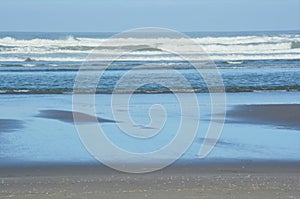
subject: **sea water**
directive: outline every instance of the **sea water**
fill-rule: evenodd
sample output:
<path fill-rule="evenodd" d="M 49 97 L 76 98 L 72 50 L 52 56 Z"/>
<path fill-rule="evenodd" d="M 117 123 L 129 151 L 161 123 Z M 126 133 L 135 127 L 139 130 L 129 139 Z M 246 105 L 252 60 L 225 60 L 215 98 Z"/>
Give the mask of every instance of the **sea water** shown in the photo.
<path fill-rule="evenodd" d="M 114 55 L 117 48 L 134 48 L 127 45 L 127 38 L 115 40 L 112 46 L 101 45 L 102 42 L 110 38 L 114 33 L 42 33 L 0 32 L 0 98 L 2 126 L 4 130 L 0 130 L 0 164 L 9 164 L 15 162 L 27 162 L 78 163 L 95 162 L 95 160 L 82 144 L 73 124 L 56 119 L 38 117 L 41 110 L 72 110 L 72 93 L 75 79 L 79 69 L 86 60 L 86 58 L 95 48 L 109 55 Z M 274 103 L 281 104 L 299 103 L 300 75 L 300 31 L 286 31 L 284 32 L 263 32 L 205 33 L 201 32 L 186 33 L 193 40 L 200 45 L 217 67 L 222 77 L 227 93 L 227 104 L 229 108 L 239 104 L 267 104 Z M 147 38 L 139 38 L 135 39 L 136 44 L 141 46 L 140 50 L 134 51 L 129 54 L 114 61 L 106 71 L 96 89 L 97 116 L 108 119 L 114 119 L 110 107 L 109 93 L 127 93 L 125 84 L 123 90 L 114 90 L 115 83 L 127 72 L 138 66 L 143 66 L 143 70 L 137 70 L 137 75 L 131 80 L 138 84 L 143 83 L 144 78 L 161 79 L 172 69 L 178 70 L 192 84 L 192 89 L 183 87 L 176 80 L 168 79 L 172 84 L 175 92 L 191 93 L 196 92 L 201 112 L 201 119 L 199 131 L 196 138 L 190 148 L 184 154 L 182 158 L 191 160 L 199 158 L 198 152 L 208 125 L 207 119 L 209 114 L 209 96 L 207 88 L 202 78 L 196 74 L 190 63 L 162 50 L 162 44 L 167 43 L 173 47 L 189 49 L 195 61 L 204 61 L 193 55 L 193 46 L 182 46 L 179 40 L 172 40 L 172 38 L 161 37 L 152 40 L 156 47 L 142 46 Z M 299 145 L 300 138 L 297 130 L 280 129 L 273 126 L 238 124 L 226 124 L 222 132 L 220 140 L 206 159 L 211 160 L 226 160 L 230 159 L 251 160 L 300 160 Z M 161 148 L 174 137 L 180 118 L 179 105 L 169 89 L 158 85 L 154 84 L 140 87 L 132 97 L 130 108 L 133 120 L 142 126 L 148 124 L 150 120 L 148 110 L 151 105 L 157 103 L 164 106 L 168 115 L 165 128 L 159 139 L 140 142 L 136 142 L 123 135 L 116 123 L 102 123 L 103 127 L 109 133 L 108 137 L 117 144 L 129 151 L 136 152 L 147 152 Z M 110 60 L 92 60 L 85 69 L 88 74 L 107 66 Z M 15 125 L 8 130 L 5 126 L 10 119 Z M 118 159 L 123 157 L 106 157 Z"/>
<path fill-rule="evenodd" d="M 117 59 L 107 68 L 102 81 L 97 88 L 97 93 L 111 93 L 115 83 L 125 72 L 141 65 L 144 70 L 141 75 L 153 72 L 154 74 L 151 78 L 168 73 L 168 69 L 176 69 L 190 81 L 194 89 L 190 92 L 207 92 L 205 83 L 196 75 L 190 63 L 175 55 L 164 51 L 164 45 L 168 45 L 168 49 L 187 49 L 190 53 L 190 58 L 196 61 L 203 61 L 192 45 L 183 45 L 180 39 L 175 39 L 163 37 L 155 38 L 124 38 L 112 39 L 108 44 L 102 43 L 111 37 L 114 33 L 42 33 L 0 32 L 0 93 L 72 93 L 76 74 L 82 64 L 86 62 L 86 58 L 95 48 L 104 54 L 114 56 L 118 48 L 130 49 L 140 45 L 139 49 Z M 287 31 L 285 32 L 266 32 L 204 33 L 200 32 L 186 33 L 193 40 L 202 47 L 203 53 L 207 53 L 207 57 L 214 62 L 222 76 L 225 85 L 226 91 L 233 92 L 263 90 L 300 90 L 300 50 L 299 46 L 300 36 L 300 31 Z M 102 56 L 100 60 L 90 60 L 84 69 L 91 73 L 95 70 L 103 69 L 111 62 L 111 56 L 104 60 Z M 169 92 L 165 88 L 145 86 L 136 92 L 160 93 Z M 146 40 L 151 40 L 152 46 L 143 46 Z M 135 46 L 128 46 L 128 40 L 134 40 Z M 176 91 L 183 92 L 189 92 L 179 86 Z M 140 80 L 136 77 L 135 81 L 143 81 L 143 75 Z M 175 80 L 174 85 L 178 85 Z"/>

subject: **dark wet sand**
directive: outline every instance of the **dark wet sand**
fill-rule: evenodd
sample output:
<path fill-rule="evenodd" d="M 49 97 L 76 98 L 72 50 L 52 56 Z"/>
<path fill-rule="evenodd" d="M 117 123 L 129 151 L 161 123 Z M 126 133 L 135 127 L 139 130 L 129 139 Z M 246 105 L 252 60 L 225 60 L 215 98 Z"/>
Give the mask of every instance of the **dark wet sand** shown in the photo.
<path fill-rule="evenodd" d="M 0 133 L 5 132 L 10 132 L 23 128 L 24 122 L 20 120 L 12 119 L 0 119 Z"/>
<path fill-rule="evenodd" d="M 89 165 L 67 166 L 44 166 L 9 168 L 1 169 L 0 178 L 0 198 L 84 198 L 90 199 L 99 198 L 174 198 L 284 198 L 299 198 L 300 194 L 300 163 L 278 162 L 261 163 L 245 162 L 243 163 L 213 163 L 185 164 L 187 165 L 176 164 L 162 170 L 146 174 L 128 174 L 115 171 L 106 167 Z"/>
<path fill-rule="evenodd" d="M 74 116 L 76 117 L 76 121 L 79 123 L 83 123 L 100 122 L 102 123 L 107 122 L 112 123 L 110 122 L 115 122 L 115 121 L 108 119 L 92 116 L 84 113 L 68 111 L 64 110 L 41 110 L 40 113 L 35 117 L 40 117 L 42 118 L 58 120 L 64 122 L 70 123 L 74 123 Z"/>
<path fill-rule="evenodd" d="M 300 130 L 300 104 L 261 104 L 255 105 L 238 105 L 233 107 L 233 109 L 227 111 L 227 118 L 226 123 L 242 123 L 264 125 L 271 125 L 283 128 L 293 129 Z M 104 123 L 105 122 L 117 122 L 110 119 L 96 117 L 82 113 L 63 110 L 41 110 L 39 114 L 35 116 L 48 119 L 52 119 L 64 122 L 73 123 L 74 121 L 73 115 L 76 115 L 77 122 L 81 123 L 98 122 Z M 7 120 L 0 119 L 0 126 L 2 129 L 17 128 L 21 127 L 23 121 L 13 120 Z"/>
<path fill-rule="evenodd" d="M 256 124 L 263 125 L 272 125 L 281 128 L 286 128 L 291 129 L 300 130 L 300 104 L 260 104 L 258 105 L 240 105 L 236 106 L 231 110 L 227 111 L 227 122 L 240 123 Z"/>

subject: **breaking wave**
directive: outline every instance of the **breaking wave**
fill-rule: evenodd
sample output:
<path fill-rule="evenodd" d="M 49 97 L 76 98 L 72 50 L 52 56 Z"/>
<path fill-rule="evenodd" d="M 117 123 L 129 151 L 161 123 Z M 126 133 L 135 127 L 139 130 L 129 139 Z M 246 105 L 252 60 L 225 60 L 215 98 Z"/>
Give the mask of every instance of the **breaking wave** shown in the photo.
<path fill-rule="evenodd" d="M 62 39 L 49 39 L 43 38 L 27 39 L 23 39 L 7 36 L 0 39 L 0 61 L 24 61 L 28 56 L 34 60 L 49 61 L 83 61 L 90 52 L 96 49 L 108 55 L 114 55 L 118 49 L 125 49 L 129 51 L 134 50 L 131 54 L 139 57 L 131 60 L 142 60 L 146 59 L 157 60 L 170 60 L 167 53 L 163 50 L 164 48 L 171 49 L 187 49 L 192 53 L 196 54 L 194 46 L 186 46 L 182 44 L 181 39 L 177 39 L 164 37 L 158 38 L 123 38 L 113 39 L 110 46 L 101 45 L 108 38 L 99 38 L 77 37 L 69 36 Z M 247 60 L 278 59 L 300 59 L 300 34 L 276 34 L 274 35 L 240 36 L 215 37 L 205 36 L 191 38 L 197 43 L 202 46 L 205 51 L 209 54 L 212 60 L 237 61 Z M 145 40 L 150 41 L 152 45 L 148 46 L 144 45 Z M 127 45 L 129 40 L 137 45 L 131 46 Z M 199 59 L 195 54 L 195 60 Z"/>

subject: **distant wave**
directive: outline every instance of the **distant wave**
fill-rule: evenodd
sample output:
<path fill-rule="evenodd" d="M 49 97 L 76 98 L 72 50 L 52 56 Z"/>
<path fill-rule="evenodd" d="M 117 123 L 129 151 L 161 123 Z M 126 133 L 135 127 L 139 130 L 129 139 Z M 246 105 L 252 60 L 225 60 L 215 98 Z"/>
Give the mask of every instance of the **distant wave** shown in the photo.
<path fill-rule="evenodd" d="M 202 56 L 197 51 L 194 45 L 184 45 L 183 40 L 165 37 L 157 38 L 119 38 L 111 39 L 109 46 L 102 43 L 108 39 L 95 37 L 91 38 L 82 36 L 66 36 L 54 39 L 49 36 L 49 39 L 45 38 L 23 39 L 16 39 L 13 35 L 0 38 L 0 62 L 19 62 L 23 61 L 34 62 L 84 62 L 89 53 L 95 49 L 106 56 L 94 61 L 109 61 L 117 55 L 120 49 L 125 50 L 131 53 L 118 59 L 122 61 L 180 61 L 181 57 L 172 55 L 163 49 L 176 49 L 187 50 L 190 54 L 192 60 L 202 60 Z M 192 38 L 196 44 L 200 45 L 213 61 L 222 61 L 226 64 L 244 64 L 246 60 L 295 60 L 300 59 L 300 34 L 270 34 L 271 35 L 223 36 L 210 37 L 208 36 Z M 128 45 L 128 41 L 132 42 L 136 45 Z M 146 39 L 148 44 L 152 45 L 145 45 Z"/>
<path fill-rule="evenodd" d="M 37 62 L 83 62 L 87 61 L 91 62 L 109 62 L 115 59 L 115 55 L 108 55 L 104 57 L 98 58 L 90 58 L 87 60 L 87 58 L 83 56 L 58 56 L 54 55 L 32 56 L 30 57 L 22 55 L 7 56 L 5 57 L 0 55 L 0 62 L 24 62 L 30 60 Z M 260 54 L 255 55 L 239 54 L 217 55 L 209 55 L 209 59 L 215 61 L 224 61 L 229 64 L 238 63 L 242 61 L 253 60 L 253 61 L 257 60 L 300 60 L 300 53 L 293 54 L 289 54 L 283 53 L 285 54 L 277 54 L 273 55 L 271 54 L 263 55 L 265 54 L 260 55 Z M 176 61 L 185 61 L 181 57 L 172 55 L 137 55 L 133 54 L 128 56 L 118 57 L 117 61 L 138 62 L 143 61 L 147 61 L 151 62 L 160 61 L 164 62 L 171 61 L 169 62 Z M 201 56 L 193 55 L 195 56 L 190 56 L 190 60 L 199 61 L 208 61 Z"/>
<path fill-rule="evenodd" d="M 26 62 L 17 64 L 16 62 L 8 63 L 0 63 L 0 72 L 32 72 L 30 73 L 39 72 L 77 72 L 81 66 L 81 62 L 60 62 L 59 64 L 55 64 L 49 65 L 48 62 L 44 63 L 35 61 L 36 62 Z M 128 62 L 117 62 L 110 65 L 111 66 L 105 70 L 110 71 L 117 71 L 130 70 L 134 68 L 136 70 L 172 70 L 190 70 L 194 67 L 186 63 L 179 63 L 175 62 L 165 63 L 148 63 L 148 64 Z M 274 65 L 270 65 L 258 63 L 252 63 L 248 59 L 245 64 L 240 62 L 241 61 L 235 62 L 225 62 L 221 61 L 216 63 L 218 69 L 247 69 L 268 68 L 272 69 L 279 68 L 300 68 L 300 64 L 296 65 L 300 62 L 300 60 L 293 62 L 289 65 L 288 60 L 277 60 L 280 62 Z M 98 71 L 106 67 L 107 63 L 95 63 L 88 67 L 81 68 L 81 70 L 88 71 Z M 209 69 L 212 67 L 208 66 L 201 69 Z M 144 66 L 141 68 L 135 68 L 137 66 Z M 280 64 L 281 61 L 285 64 Z"/>
<path fill-rule="evenodd" d="M 256 87 L 230 87 L 226 88 L 226 92 L 280 92 L 299 92 L 300 90 L 300 86 L 282 87 L 279 86 L 277 87 L 262 88 Z M 72 94 L 74 90 L 70 89 L 36 89 L 32 90 L 28 89 L 3 89 L 5 90 L 0 90 L 0 94 Z M 176 92 L 179 93 L 208 93 L 208 89 L 202 88 L 204 89 L 194 89 L 190 90 L 184 89 L 174 89 L 173 91 L 167 90 L 159 90 L 161 89 L 153 90 L 137 90 L 133 93 L 138 94 L 163 94 Z M 97 89 L 96 94 L 112 94 L 112 90 L 101 90 Z M 131 92 L 132 91 L 120 90 L 114 90 L 113 92 L 116 94 L 130 94 Z M 84 90 L 81 92 L 77 92 L 77 94 L 92 94 L 91 92 L 85 91 Z M 213 91 L 216 92 L 220 92 L 217 90 Z"/>
<path fill-rule="evenodd" d="M 214 37 L 194 38 L 191 39 L 201 45 L 213 45 L 222 47 L 231 46 L 247 46 L 268 45 L 270 46 L 278 44 L 283 43 L 300 42 L 300 35 L 292 38 L 288 37 L 260 37 L 256 36 L 250 37 Z M 77 46 L 96 47 L 101 45 L 104 41 L 108 40 L 103 38 L 99 39 L 91 38 L 75 38 L 71 37 L 63 40 L 61 39 L 56 40 L 52 39 L 42 39 L 22 40 L 18 40 L 9 36 L 4 38 L 0 38 L 0 47 L 5 47 L 9 48 L 13 47 L 30 46 L 36 46 L 34 47 L 45 46 L 68 47 Z M 157 45 L 166 43 L 180 45 L 184 39 L 160 38 L 151 39 L 131 38 L 121 38 L 117 39 L 111 39 L 111 43 L 113 43 L 115 47 L 126 46 L 129 40 L 133 41 L 138 45 L 144 45 L 145 41 L 151 41 L 152 43 Z"/>
<path fill-rule="evenodd" d="M 212 34 L 213 36 L 199 36 L 192 38 L 195 42 L 190 44 L 183 43 L 181 38 L 177 39 L 165 37 L 157 38 L 115 38 L 108 44 L 103 43 L 108 37 L 87 36 L 81 33 L 72 35 L 51 33 L 37 37 L 37 33 L 31 33 L 26 36 L 15 33 L 0 33 L 0 94 L 59 94 L 72 93 L 75 79 L 78 70 L 84 70 L 90 74 L 97 70 L 105 69 L 108 64 L 110 65 L 97 89 L 96 93 L 111 93 L 116 82 L 127 70 L 138 69 L 137 73 L 143 76 L 135 76 L 134 82 L 141 82 L 153 72 L 149 77 L 164 79 L 169 69 L 176 69 L 188 79 L 194 89 L 184 88 L 174 77 L 166 77 L 166 81 L 174 82 L 174 92 L 208 92 L 204 80 L 195 73 L 192 65 L 180 56 L 164 51 L 164 49 L 184 50 L 192 61 L 200 63 L 203 69 L 209 69 L 212 65 L 206 65 L 208 59 L 214 61 L 222 76 L 227 92 L 300 91 L 299 79 L 300 75 L 300 33 L 281 34 L 265 34 L 251 35 L 243 33 L 239 35 L 231 36 L 221 33 Z M 147 85 L 138 89 L 135 93 L 145 94 L 154 93 L 172 93 L 168 89 L 153 85 Z M 101 56 L 87 57 L 95 48 Z M 123 89 L 113 92 L 120 93 L 128 93 L 126 84 Z M 114 60 L 117 55 L 125 51 L 129 53 Z M 198 52 L 197 44 L 203 47 L 203 52 Z M 83 88 L 82 93 L 90 92 Z"/>
<path fill-rule="evenodd" d="M 243 62 L 244 61 L 240 61 L 236 60 L 238 61 L 228 61 L 225 63 L 232 64 L 242 64 Z"/>

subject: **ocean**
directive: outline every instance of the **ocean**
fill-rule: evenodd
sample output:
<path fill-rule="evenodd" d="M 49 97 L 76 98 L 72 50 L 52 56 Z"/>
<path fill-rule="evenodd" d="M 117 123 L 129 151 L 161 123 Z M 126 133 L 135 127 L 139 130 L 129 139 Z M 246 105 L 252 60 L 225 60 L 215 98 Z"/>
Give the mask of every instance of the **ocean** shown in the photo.
<path fill-rule="evenodd" d="M 59 94 L 72 92 L 75 78 L 78 70 L 87 57 L 96 47 L 106 54 L 113 55 L 116 49 L 121 47 L 129 49 L 135 47 L 127 45 L 129 38 L 115 40 L 111 46 L 100 46 L 103 42 L 111 37 L 115 33 L 41 33 L 19 32 L 0 32 L 0 94 L 22 93 Z M 226 91 L 231 92 L 254 91 L 300 91 L 300 31 L 280 31 L 275 32 L 198 32 L 184 33 L 200 45 L 217 67 L 222 76 Z M 177 39 L 162 37 L 153 39 L 154 47 L 145 46 L 127 56 L 114 61 L 106 71 L 103 82 L 97 88 L 97 93 L 111 93 L 117 80 L 127 71 L 137 66 L 147 67 L 146 74 L 150 71 L 162 74 L 169 68 L 174 68 L 184 75 L 191 83 L 193 91 L 178 86 L 178 92 L 207 92 L 205 83 L 192 72 L 192 68 L 189 62 L 183 60 L 179 57 L 164 51 L 160 48 L 165 42 L 173 48 L 189 49 L 193 53 L 194 46 L 185 46 Z M 151 85 L 141 88 L 136 92 L 145 93 L 161 93 L 168 92 L 168 89 Z M 108 64 L 108 60 L 95 60 L 87 70 L 93 71 Z M 148 38 L 135 38 L 134 42 L 138 45 L 143 45 L 143 41 Z M 195 53 L 194 61 L 202 61 Z"/>
<path fill-rule="evenodd" d="M 195 62 L 206 62 L 193 45 L 186 46 L 181 40 L 167 37 L 152 38 L 153 46 L 143 45 L 148 38 L 122 38 L 116 39 L 108 45 L 100 45 L 115 33 L 54 33 L 16 32 L 0 32 L 0 166 L 15 164 L 60 163 L 95 163 L 95 159 L 82 144 L 72 121 L 72 93 L 78 71 L 84 66 L 84 70 L 90 74 L 109 66 L 100 80 L 95 91 L 96 115 L 104 121 L 115 121 L 111 108 L 110 93 L 123 94 L 131 91 L 126 89 L 131 83 L 139 85 L 146 79 L 171 82 L 172 90 L 158 84 L 148 84 L 138 87 L 130 102 L 130 114 L 137 125 L 133 127 L 144 131 L 151 120 L 148 114 L 149 110 L 154 103 L 163 105 L 167 114 L 166 122 L 161 134 L 150 139 L 130 139 L 117 125 L 125 121 L 105 122 L 101 124 L 115 144 L 133 153 L 142 153 L 160 150 L 174 137 L 181 118 L 185 116 L 192 125 L 196 119 L 187 115 L 181 115 L 180 106 L 172 93 L 196 94 L 201 114 L 199 132 L 188 150 L 183 154 L 182 158 L 190 160 L 198 159 L 199 148 L 203 145 L 205 133 L 210 124 L 210 96 L 205 82 L 201 76 L 197 75 L 191 64 L 178 56 L 163 50 L 166 42 L 169 48 L 186 49 Z M 202 48 L 206 58 L 213 62 L 221 75 L 226 91 L 227 107 L 229 111 L 239 105 L 276 104 L 300 104 L 300 31 L 276 31 L 274 32 L 197 32 L 185 33 Z M 221 136 L 211 153 L 205 159 L 209 161 L 240 160 L 253 160 L 300 161 L 299 134 L 297 129 L 281 127 L 273 125 L 233 123 L 229 118 L 225 123 Z M 120 90 L 115 89 L 116 84 L 125 73 L 142 66 Z M 184 76 L 192 87 L 186 87 L 167 73 L 170 69 L 174 69 Z M 103 54 L 108 55 L 108 59 L 85 60 L 96 47 Z M 115 55 L 118 49 L 134 49 L 138 48 L 110 63 L 110 55 Z M 128 161 L 127 157 L 113 156 L 108 150 L 104 158 L 115 161 Z M 156 158 L 165 159 L 174 154 L 165 153 Z M 120 106 L 118 110 L 121 115 L 128 108 Z M 137 45 L 127 45 L 133 42 Z M 196 107 L 190 107 L 191 111 Z"/>

